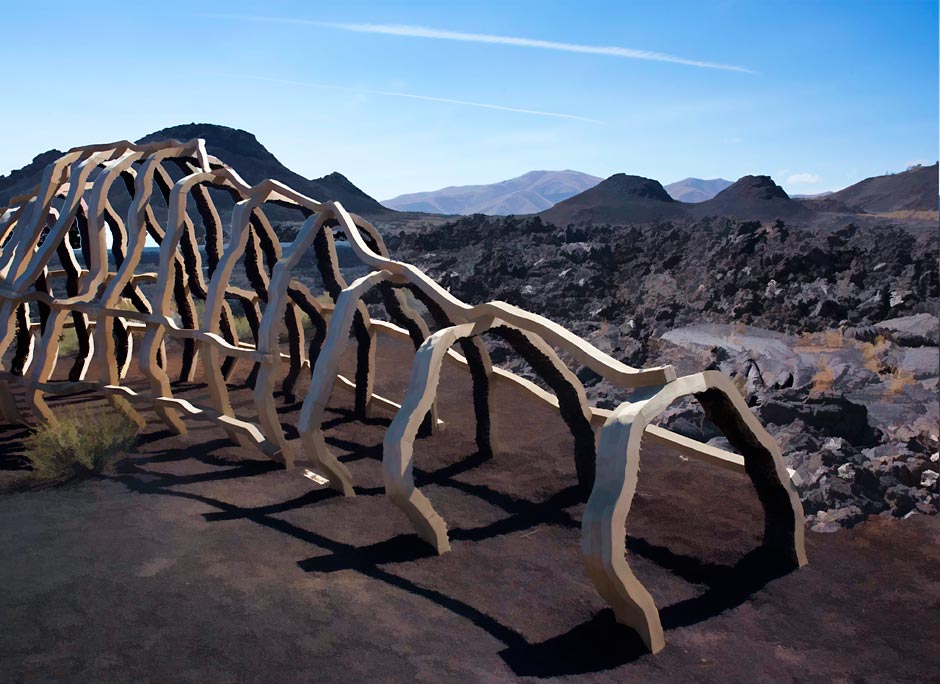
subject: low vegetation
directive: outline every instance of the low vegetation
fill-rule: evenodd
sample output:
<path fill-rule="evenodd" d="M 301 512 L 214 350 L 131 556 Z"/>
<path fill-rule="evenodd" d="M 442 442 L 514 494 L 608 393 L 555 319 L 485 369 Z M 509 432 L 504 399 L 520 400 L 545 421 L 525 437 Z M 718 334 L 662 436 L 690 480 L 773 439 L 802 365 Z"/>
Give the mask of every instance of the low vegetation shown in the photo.
<path fill-rule="evenodd" d="M 835 378 L 833 371 L 826 358 L 820 358 L 817 371 L 812 378 L 812 383 L 810 391 L 810 396 L 819 396 L 831 392 L 834 384 Z"/>
<path fill-rule="evenodd" d="M 884 401 L 891 402 L 903 395 L 905 388 L 915 385 L 917 381 L 913 373 L 904 369 L 897 369 L 891 375 L 888 381 L 887 387 L 885 388 Z"/>
<path fill-rule="evenodd" d="M 136 440 L 137 426 L 122 414 L 115 411 L 77 411 L 73 409 L 63 409 L 58 412 L 56 421 L 40 425 L 24 441 L 24 454 L 32 466 L 32 485 L 62 484 L 72 480 L 85 478 L 100 472 L 120 454 L 133 446 Z"/>
<path fill-rule="evenodd" d="M 72 356 L 76 354 L 79 348 L 77 335 L 73 326 L 68 328 L 64 328 L 60 336 L 58 352 L 59 356 Z"/>
<path fill-rule="evenodd" d="M 874 341 L 870 343 L 865 343 L 861 345 L 862 354 L 864 362 L 864 367 L 874 374 L 880 374 L 885 371 L 887 354 L 890 350 L 890 344 L 883 335 L 878 335 Z"/>

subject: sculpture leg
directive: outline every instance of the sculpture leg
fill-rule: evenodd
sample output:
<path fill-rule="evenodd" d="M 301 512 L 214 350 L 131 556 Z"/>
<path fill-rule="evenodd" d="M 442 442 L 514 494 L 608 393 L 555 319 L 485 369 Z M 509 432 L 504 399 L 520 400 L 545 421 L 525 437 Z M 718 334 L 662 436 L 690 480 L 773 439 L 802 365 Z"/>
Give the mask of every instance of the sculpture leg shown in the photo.
<path fill-rule="evenodd" d="M 597 454 L 597 471 L 594 486 L 582 519 L 582 556 L 587 573 L 598 592 L 610 605 L 614 611 L 617 621 L 633 629 L 652 653 L 660 651 L 665 644 L 659 613 L 650 594 L 634 575 L 626 560 L 625 521 L 635 492 L 639 467 L 640 443 L 645 424 L 642 420 L 637 424 L 640 406 L 627 403 L 618 408 L 602 429 Z"/>
<path fill-rule="evenodd" d="M 416 353 L 407 394 L 398 413 L 386 433 L 383 444 L 383 471 L 386 493 L 395 505 L 404 512 L 421 538 L 434 547 L 438 555 L 447 552 L 450 548 L 445 522 L 436 512 L 430 502 L 414 485 L 413 472 L 413 445 L 419 426 L 435 400 L 443 358 L 450 347 L 455 341 L 472 333 L 475 324 L 464 324 L 441 330 L 429 337 Z"/>
<path fill-rule="evenodd" d="M 624 403 L 613 412 L 602 429 L 598 448 L 597 477 L 583 517 L 582 528 L 582 553 L 587 572 L 598 591 L 611 605 L 619 621 L 635 629 L 653 653 L 663 648 L 664 642 L 658 611 L 648 593 L 629 568 L 625 555 L 625 523 L 637 485 L 641 439 L 649 423 L 677 398 L 692 394 L 702 403 L 706 413 L 743 455 L 745 468 L 753 483 L 764 508 L 765 520 L 764 546 L 776 551 L 794 568 L 806 564 L 802 506 L 791 482 L 778 445 L 757 420 L 729 379 L 720 373 L 713 371 L 682 377 L 646 394 L 647 398 Z"/>

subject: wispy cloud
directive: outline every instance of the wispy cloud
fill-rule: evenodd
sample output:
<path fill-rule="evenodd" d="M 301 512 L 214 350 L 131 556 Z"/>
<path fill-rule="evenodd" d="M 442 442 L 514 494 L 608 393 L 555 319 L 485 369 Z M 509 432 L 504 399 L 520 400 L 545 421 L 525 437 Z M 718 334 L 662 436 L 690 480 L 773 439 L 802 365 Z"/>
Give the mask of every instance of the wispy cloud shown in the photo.
<path fill-rule="evenodd" d="M 523 108 L 487 103 L 476 102 L 401 92 L 370 89 L 291 80 L 260 76 L 251 76 L 239 75 L 234 78 L 255 80 L 311 88 L 319 88 L 361 94 L 404 98 L 509 112 L 523 114 L 580 121 L 597 124 L 603 124 L 600 120 L 578 115 Z"/>
<path fill-rule="evenodd" d="M 253 16 L 243 15 L 210 15 L 216 17 L 266 22 L 316 26 L 354 32 L 442 40 L 505 45 L 642 60 L 666 62 L 702 68 L 717 69 L 752 74 L 757 72 L 741 66 L 691 59 L 660 52 L 613 46 L 599 46 L 560 42 L 529 38 L 465 32 L 411 25 L 383 24 L 336 23 L 288 17 Z"/>
<path fill-rule="evenodd" d="M 789 185 L 813 185 L 819 183 L 820 179 L 820 176 L 807 172 L 797 173 L 789 176 L 785 182 Z"/>

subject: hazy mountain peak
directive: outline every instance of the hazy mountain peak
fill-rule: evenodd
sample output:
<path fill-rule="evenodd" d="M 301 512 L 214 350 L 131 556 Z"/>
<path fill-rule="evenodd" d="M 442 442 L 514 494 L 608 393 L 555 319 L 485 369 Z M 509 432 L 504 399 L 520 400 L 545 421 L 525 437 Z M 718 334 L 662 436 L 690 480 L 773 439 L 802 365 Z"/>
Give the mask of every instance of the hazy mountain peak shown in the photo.
<path fill-rule="evenodd" d="M 569 169 L 564 171 L 534 170 L 517 177 L 490 184 L 455 186 L 450 186 L 433 191 L 401 195 L 383 202 L 384 206 L 403 211 L 417 211 L 448 214 L 471 214 L 478 213 L 494 215 L 527 214 L 539 212 L 600 182 L 600 178 Z"/>
<path fill-rule="evenodd" d="M 690 203 L 695 203 L 705 201 L 713 197 L 723 190 L 732 185 L 732 182 L 722 178 L 704 179 L 690 177 L 664 186 L 672 198 L 679 201 Z"/>

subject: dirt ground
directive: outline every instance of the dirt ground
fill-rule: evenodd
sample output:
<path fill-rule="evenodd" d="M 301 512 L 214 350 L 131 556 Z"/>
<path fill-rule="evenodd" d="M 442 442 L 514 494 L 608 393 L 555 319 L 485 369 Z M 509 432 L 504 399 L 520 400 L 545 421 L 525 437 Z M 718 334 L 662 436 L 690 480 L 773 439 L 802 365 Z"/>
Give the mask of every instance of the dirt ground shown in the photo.
<path fill-rule="evenodd" d="M 831 535 L 808 534 L 809 567 L 781 576 L 754 562 L 761 528 L 760 507 L 747 479 L 652 448 L 644 450 L 640 486 L 628 523 L 628 559 L 660 607 L 668 644 L 658 656 L 647 655 L 633 632 L 619 625 L 587 579 L 580 560 L 580 503 L 575 484 L 571 439 L 558 414 L 512 389 L 499 389 L 501 454 L 488 461 L 476 456 L 467 376 L 448 368 L 441 382 L 441 414 L 447 430 L 416 443 L 416 481 L 449 525 L 453 551 L 438 558 L 417 538 L 403 515 L 383 496 L 380 444 L 391 414 L 381 414 L 366 423 L 350 419 L 351 394 L 335 390 L 326 437 L 357 479 L 357 496 L 347 500 L 249 449 L 232 446 L 221 431 L 193 421 L 188 435 L 173 436 L 153 422 L 134 453 L 94 480 L 58 488 L 0 493 L 0 682 L 502 682 L 525 678 L 587 682 L 940 682 L 940 519 L 918 516 L 902 521 L 879 519 Z M 382 341 L 378 392 L 400 398 L 411 362 L 408 349 Z M 0 480 L 14 481 L 24 428 L 0 426 Z M 93 393 L 59 401 L 103 407 Z M 237 407 L 250 417 L 249 391 L 237 392 Z M 178 388 L 185 398 L 205 396 L 204 387 Z M 297 405 L 282 410 L 285 423 L 296 421 Z"/>

